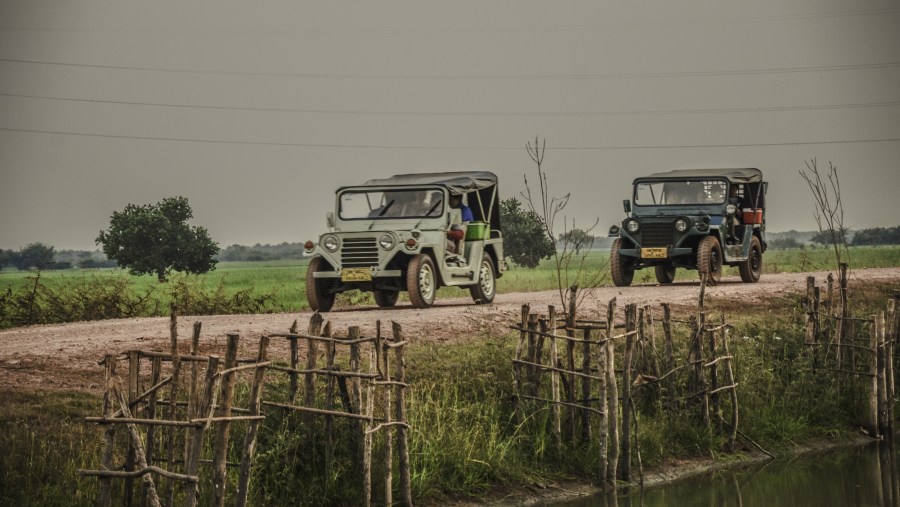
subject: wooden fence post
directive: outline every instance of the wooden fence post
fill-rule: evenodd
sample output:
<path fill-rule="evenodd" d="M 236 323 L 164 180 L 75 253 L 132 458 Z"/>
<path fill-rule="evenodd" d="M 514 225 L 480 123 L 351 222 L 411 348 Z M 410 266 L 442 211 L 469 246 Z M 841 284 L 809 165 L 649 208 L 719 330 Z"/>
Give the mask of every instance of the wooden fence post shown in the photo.
<path fill-rule="evenodd" d="M 561 450 L 561 416 L 560 379 L 557 343 L 556 336 L 556 314 L 554 305 L 550 305 L 548 309 L 549 322 L 545 325 L 542 325 L 542 332 L 549 332 L 550 346 L 551 383 L 552 415 L 552 432 L 554 449 L 558 457 Z"/>
<path fill-rule="evenodd" d="M 295 336 L 289 336 L 290 352 L 290 369 L 295 370 L 299 369 L 299 338 Z M 288 404 L 292 405 L 295 404 L 296 398 L 299 388 L 298 375 L 294 370 L 289 373 L 289 387 Z M 297 320 L 295 320 L 289 330 L 289 334 L 296 335 L 299 329 Z M 314 315 L 319 314 L 316 311 Z"/>
<path fill-rule="evenodd" d="M 128 354 L 129 369 L 128 374 L 127 395 L 129 403 L 138 396 L 139 386 L 140 351 L 136 350 L 130 350 Z M 125 465 L 125 471 L 133 471 L 137 460 L 135 447 L 133 441 L 129 439 Z M 133 479 L 129 477 L 125 479 L 124 492 L 124 506 L 129 507 L 133 504 Z M 172 466 L 170 461 L 169 467 L 171 470 Z"/>
<path fill-rule="evenodd" d="M 710 386 L 712 409 L 712 415 L 719 433 L 722 434 L 721 415 L 720 396 L 717 390 L 719 386 L 718 377 L 718 366 L 716 362 L 717 358 L 717 342 L 716 338 L 718 332 L 710 331 L 706 332 L 708 336 L 709 357 L 705 359 L 709 365 Z M 725 319 L 723 314 L 721 320 L 723 327 Z"/>
<path fill-rule="evenodd" d="M 172 380 L 170 384 L 170 391 L 169 404 L 167 412 L 167 419 L 176 421 L 178 410 L 178 397 L 180 386 L 181 360 L 178 348 L 177 315 L 177 306 L 173 303 L 170 308 L 170 348 L 172 356 Z M 168 471 L 176 472 L 176 450 L 177 428 L 173 426 L 167 429 L 166 454 Z M 167 489 L 167 505 L 173 505 L 175 496 L 176 484 L 174 480 L 170 480 Z"/>
<path fill-rule="evenodd" d="M 103 400 L 103 415 L 104 419 L 112 419 L 115 412 L 113 408 L 114 398 L 113 391 L 116 368 L 116 355 L 107 354 L 104 358 L 105 374 L 105 386 Z M 102 457 L 104 470 L 113 470 L 116 468 L 114 462 L 115 430 L 115 425 L 109 423 L 104 430 Z M 99 487 L 99 507 L 111 507 L 111 493 L 112 479 L 109 477 L 101 477 Z"/>
<path fill-rule="evenodd" d="M 357 414 L 363 414 L 361 386 L 361 381 L 359 376 L 361 364 L 360 347 L 358 343 L 351 343 L 349 346 L 349 367 L 350 371 L 353 375 L 350 379 L 350 388 L 351 412 Z M 365 458 L 365 453 L 363 440 L 364 436 L 364 429 L 360 420 L 356 419 L 350 424 L 354 428 L 352 440 L 355 444 L 352 447 L 356 456 L 355 462 L 360 468 L 356 469 L 363 481 L 365 470 L 362 466 Z M 348 336 L 350 341 L 354 342 L 360 338 L 360 328 L 357 326 L 353 326 L 348 329 Z"/>
<path fill-rule="evenodd" d="M 847 271 L 848 267 L 848 263 L 840 263 L 839 286 L 839 294 L 841 302 L 841 310 L 835 342 L 836 346 L 836 351 L 835 355 L 836 367 L 838 370 L 843 369 L 843 360 L 844 352 L 842 346 L 843 341 L 848 337 L 847 328 L 849 314 L 847 289 L 848 285 Z"/>
<path fill-rule="evenodd" d="M 667 408 L 670 413 L 674 412 L 678 406 L 678 402 L 676 394 L 674 377 L 670 372 L 674 371 L 675 366 L 671 325 L 671 309 L 669 303 L 663 303 L 663 327 L 665 342 L 666 363 L 665 368 L 668 375 L 665 382 L 668 400 L 666 404 Z"/>
<path fill-rule="evenodd" d="M 146 450 L 145 460 L 148 466 L 153 464 L 154 460 L 155 436 L 155 425 L 148 425 L 146 431 Z M 151 358 L 151 368 L 150 385 L 154 386 L 158 384 L 161 374 L 161 358 Z M 148 400 L 147 413 L 146 415 L 147 419 L 155 419 L 157 410 L 157 391 L 153 391 Z M 148 500 L 146 490 L 142 495 L 142 505 L 147 505 Z"/>
<path fill-rule="evenodd" d="M 889 434 L 894 435 L 894 420 L 896 391 L 895 368 L 895 355 L 897 350 L 898 338 L 900 335 L 900 298 L 895 298 L 888 301 L 888 314 L 887 323 L 888 329 L 886 333 L 886 349 L 885 353 L 886 357 L 886 372 L 887 398 L 888 402 L 887 411 L 889 418 L 890 429 Z M 897 496 L 898 500 L 900 500 L 900 495 Z"/>
<path fill-rule="evenodd" d="M 615 331 L 615 320 L 616 298 L 612 298 L 608 303 L 607 314 L 606 371 L 608 383 L 609 417 L 609 450 L 607 474 L 607 483 L 614 486 L 618 473 L 619 447 L 619 431 L 618 427 L 619 407 L 618 389 L 615 368 L 615 344 L 613 338 Z"/>
<path fill-rule="evenodd" d="M 516 425 L 521 424 L 523 418 L 521 411 L 521 396 L 525 393 L 524 389 L 527 384 L 528 374 L 528 368 L 523 368 L 523 365 L 514 362 L 513 372 L 514 402 L 514 410 Z M 528 333 L 526 331 L 528 323 L 528 317 L 530 313 L 530 306 L 524 303 L 521 308 L 521 316 L 519 326 L 519 339 L 516 346 L 515 357 L 516 360 L 522 360 L 523 350 L 526 354 L 530 352 L 531 346 Z M 530 361 L 530 354 L 526 359 Z"/>
<path fill-rule="evenodd" d="M 252 418 L 248 424 L 248 428 L 244 440 L 235 505 L 241 507 L 246 506 L 250 480 L 250 473 L 254 458 L 260 421 Z M 253 382 L 251 389 L 248 414 L 252 417 L 261 415 L 261 403 L 265 382 L 266 367 L 256 367 Z M 267 361 L 267 350 L 269 343 L 269 337 L 265 335 L 260 337 L 256 362 L 259 364 Z"/>
<path fill-rule="evenodd" d="M 729 391 L 732 405 L 731 418 L 731 429 L 729 437 L 729 447 L 730 453 L 734 451 L 738 428 L 739 416 L 739 410 L 737 394 L 737 386 L 733 370 L 733 359 L 726 360 L 726 369 L 727 381 L 732 387 Z M 721 330 L 721 336 L 723 347 L 724 356 L 731 356 L 728 344 L 728 334 L 727 330 L 724 326 Z M 723 315 L 723 325 L 725 324 Z"/>
<path fill-rule="evenodd" d="M 393 427 L 388 425 L 385 429 L 384 441 L 384 469 L 385 473 L 384 482 L 384 505 L 391 506 L 393 502 Z M 389 348 L 384 340 L 380 340 L 375 344 L 382 349 L 382 380 L 386 382 L 383 392 L 383 410 L 386 423 L 390 423 L 393 419 L 391 376 L 389 354 Z M 518 390 L 514 392 L 518 396 Z M 518 359 L 518 348 L 516 358 Z"/>
<path fill-rule="evenodd" d="M 869 344 L 871 356 L 869 363 L 869 371 L 868 373 L 869 379 L 867 421 L 868 431 L 873 438 L 879 438 L 878 409 L 879 387 L 877 358 L 878 354 L 877 317 L 874 314 L 871 323 Z"/>
<path fill-rule="evenodd" d="M 879 311 L 875 316 L 874 324 L 876 341 L 877 345 L 876 350 L 876 364 L 877 376 L 878 398 L 877 403 L 879 435 L 887 435 L 891 426 L 889 422 L 893 417 L 892 413 L 888 414 L 888 402 L 887 369 L 886 365 L 888 361 L 886 354 L 887 348 L 885 337 L 885 315 L 883 311 Z"/>
<path fill-rule="evenodd" d="M 598 479 L 602 485 L 607 482 L 608 459 L 609 443 L 609 414 L 607 360 L 608 346 L 611 336 L 608 334 L 603 342 L 602 340 L 598 350 L 597 358 L 598 376 L 599 377 L 598 386 L 599 419 L 598 424 L 598 454 L 599 460 Z"/>
<path fill-rule="evenodd" d="M 333 463 L 334 444 L 333 435 L 334 417 L 329 414 L 325 416 L 325 464 L 326 470 L 331 470 Z M 335 369 L 336 345 L 331 341 L 325 343 L 326 359 L 326 370 L 332 373 Z M 334 396 L 335 380 L 333 375 L 328 375 L 326 387 L 326 410 L 331 411 L 334 409 Z M 327 338 L 332 338 L 331 322 L 327 322 L 324 327 L 322 335 Z"/>
<path fill-rule="evenodd" d="M 633 373 L 632 365 L 636 340 L 634 333 L 637 327 L 637 305 L 632 303 L 625 307 L 625 318 L 626 328 L 625 349 L 623 363 L 622 386 L 622 401 L 621 405 L 622 421 L 621 459 L 619 464 L 620 476 L 626 482 L 631 480 L 631 446 L 632 392 Z"/>
<path fill-rule="evenodd" d="M 413 505 L 412 496 L 409 452 L 408 443 L 408 430 L 402 425 L 397 428 L 398 463 L 400 478 L 400 490 L 402 497 L 402 504 L 408 507 Z M 396 381 L 399 383 L 396 387 L 397 391 L 396 420 L 400 422 L 407 422 L 406 410 L 405 363 L 403 346 L 395 346 Z M 403 342 L 401 325 L 392 321 L 394 343 Z"/>
<path fill-rule="evenodd" d="M 225 499 L 225 492 L 227 484 L 227 455 L 230 432 L 230 421 L 226 419 L 218 422 L 214 448 L 213 506 L 224 507 Z M 217 413 L 218 417 L 227 418 L 231 416 L 234 388 L 235 372 L 228 371 L 237 366 L 237 355 L 240 335 L 236 333 L 228 333 L 223 377 L 221 383 L 221 396 Z"/>
<path fill-rule="evenodd" d="M 213 407 L 213 400 L 215 396 L 216 382 L 219 359 L 216 355 L 210 355 L 207 364 L 204 393 L 199 399 L 197 407 L 197 418 L 210 418 Z M 192 429 L 192 438 L 189 458 L 185 464 L 185 474 L 191 476 L 197 475 L 203 445 L 203 436 L 209 425 L 208 421 L 204 424 L 199 424 Z M 185 507 L 193 507 L 197 505 L 199 490 L 199 483 L 185 483 Z"/>
<path fill-rule="evenodd" d="M 575 336 L 575 332 L 577 293 L 578 287 L 574 285 L 569 288 L 568 309 L 566 316 L 565 327 L 566 327 L 565 334 L 569 339 L 565 340 L 566 346 L 566 370 L 571 373 L 565 374 L 565 389 L 567 406 L 566 425 L 566 442 L 574 442 L 576 433 L 576 398 L 575 393 L 576 389 L 575 385 L 576 381 L 575 370 L 575 342 L 572 340 Z"/>
<path fill-rule="evenodd" d="M 198 394 L 197 387 L 200 366 L 198 361 L 191 361 L 191 369 L 187 408 L 186 411 L 188 419 L 192 419 L 196 417 L 196 407 Z M 195 356 L 199 354 L 199 342 L 201 333 L 202 325 L 201 321 L 195 321 L 193 326 L 190 349 L 190 355 Z M 184 438 L 185 436 L 184 454 L 183 461 L 186 462 L 190 453 L 191 436 L 190 431 L 185 431 Z"/>
<path fill-rule="evenodd" d="M 591 422 L 589 409 L 590 405 L 591 391 L 591 379 L 588 377 L 591 373 L 591 365 L 592 361 L 591 354 L 591 349 L 592 329 L 588 325 L 583 331 L 582 358 L 582 374 L 585 375 L 581 380 L 581 388 L 582 405 L 583 409 L 580 411 L 581 417 L 581 443 L 586 444 L 590 441 L 591 427 Z"/>
<path fill-rule="evenodd" d="M 375 390 L 374 378 L 368 378 L 366 381 L 365 398 L 365 414 L 367 418 L 364 425 L 364 457 L 363 461 L 364 469 L 364 481 L 365 507 L 371 507 L 372 499 L 372 441 L 373 437 L 372 430 L 374 427 L 374 412 Z M 369 369 L 368 373 L 374 377 L 378 365 L 376 360 L 375 353 L 378 343 L 376 342 L 369 345 Z"/>

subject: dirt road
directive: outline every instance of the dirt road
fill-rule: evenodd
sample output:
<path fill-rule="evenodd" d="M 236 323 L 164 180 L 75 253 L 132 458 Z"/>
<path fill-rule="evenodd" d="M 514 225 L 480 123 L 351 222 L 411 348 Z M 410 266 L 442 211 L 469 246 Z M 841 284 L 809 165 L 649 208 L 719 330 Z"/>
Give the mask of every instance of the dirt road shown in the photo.
<path fill-rule="evenodd" d="M 118 353 L 137 348 L 167 350 L 169 341 L 169 318 L 138 318 L 28 327 L 0 331 L 0 389 L 79 389 L 99 392 L 103 371 L 97 364 L 104 354 Z M 393 309 L 370 307 L 342 309 L 325 314 L 337 331 L 359 325 L 364 336 L 374 334 L 375 320 L 400 322 L 408 337 L 418 340 L 448 341 L 459 335 L 502 326 L 517 321 L 522 303 L 530 303 L 534 309 L 560 304 L 557 291 L 499 294 L 492 305 L 476 306 L 468 298 L 442 299 L 439 292 L 436 306 L 427 310 L 415 309 L 404 303 Z M 286 332 L 294 319 L 298 319 L 303 330 L 310 312 L 294 314 L 238 315 L 183 317 L 179 319 L 178 334 L 186 343 L 194 321 L 202 321 L 201 353 L 219 351 L 227 332 L 239 332 L 244 339 L 241 356 L 252 356 L 256 347 L 251 343 L 261 335 Z M 622 288 L 607 287 L 594 289 L 580 308 L 583 313 L 597 312 L 613 296 L 621 303 L 656 304 L 662 302 L 689 304 L 695 302 L 700 289 L 696 282 L 677 282 L 668 287 L 648 284 Z M 743 284 L 738 277 L 726 278 L 721 284 L 706 291 L 711 298 L 741 299 L 751 304 L 782 294 L 800 293 L 805 290 L 806 276 L 813 275 L 822 283 L 827 272 L 764 275 L 758 284 Z M 900 267 L 854 270 L 850 281 L 883 281 L 900 283 Z M 269 354 L 276 359 L 288 358 L 288 341 L 275 339 Z"/>

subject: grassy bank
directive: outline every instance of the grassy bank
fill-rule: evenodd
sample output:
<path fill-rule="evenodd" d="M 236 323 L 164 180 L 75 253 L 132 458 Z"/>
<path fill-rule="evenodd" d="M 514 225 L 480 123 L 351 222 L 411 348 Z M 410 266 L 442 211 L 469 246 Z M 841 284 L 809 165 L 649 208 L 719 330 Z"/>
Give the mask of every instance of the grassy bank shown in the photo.
<path fill-rule="evenodd" d="M 488 328 L 483 335 L 463 337 L 449 344 L 414 339 L 407 355 L 407 379 L 412 387 L 408 404 L 412 429 L 410 444 L 414 497 L 422 503 L 457 497 L 477 497 L 494 491 L 563 479 L 594 481 L 598 441 L 567 447 L 557 454 L 551 445 L 548 409 L 536 406 L 521 424 L 513 418 L 512 364 L 517 336 L 501 328 Z M 735 328 L 731 334 L 741 412 L 741 432 L 772 451 L 810 439 L 837 438 L 857 431 L 863 421 L 865 380 L 821 369 L 813 375 L 804 340 L 805 315 L 798 296 L 774 298 L 750 309 L 728 301 L 712 301 L 708 306 L 714 316 L 723 313 Z M 98 397 L 64 392 L 19 394 L 0 392 L 0 505 L 90 505 L 96 490 L 96 479 L 76 479 L 74 469 L 99 466 L 100 433 L 96 428 L 79 422 L 81 416 L 96 415 L 100 406 Z M 307 443 L 322 431 L 320 426 L 304 426 L 303 418 L 275 414 L 262 428 L 253 489 L 254 505 L 310 503 L 341 505 L 356 503 L 358 492 L 353 459 L 338 460 L 331 472 L 325 474 L 318 460 L 323 459 L 321 443 Z M 690 409 L 673 417 L 661 414 L 650 391 L 639 400 L 640 446 L 645 469 L 675 458 L 714 456 L 729 460 L 723 437 L 706 431 Z M 898 287 L 876 284 L 853 288 L 853 314 L 863 316 L 884 308 L 885 301 Z M 676 357 L 686 358 L 687 332 L 683 325 L 675 334 Z M 675 309 L 675 318 L 685 318 L 692 308 Z M 339 452 L 349 439 L 339 436 L 336 440 Z M 748 441 L 739 437 L 739 447 L 750 448 Z M 283 395 L 284 384 L 273 387 Z"/>
<path fill-rule="evenodd" d="M 167 315 L 170 303 L 176 300 L 183 314 L 227 314 L 284 312 L 308 309 L 304 281 L 307 261 L 222 262 L 215 271 L 201 276 L 174 275 L 169 283 L 161 284 L 152 276 L 132 276 L 118 269 L 51 271 L 40 273 L 12 271 L 0 271 L 0 328 L 37 323 L 51 323 L 112 318 Z M 765 256 L 764 273 L 773 273 L 833 269 L 833 251 L 826 248 L 771 250 Z M 557 287 L 556 269 L 552 260 L 545 260 L 535 269 L 512 267 L 498 283 L 498 292 L 503 293 L 550 290 Z M 850 249 L 850 259 L 855 268 L 900 266 L 900 246 L 886 247 L 855 247 Z M 607 265 L 608 251 L 591 251 L 586 258 L 584 269 L 603 284 L 610 284 Z M 371 294 L 354 292 L 339 295 L 338 307 L 374 303 Z M 635 274 L 636 284 L 655 281 L 653 270 L 645 269 Z M 444 287 L 438 297 L 468 296 L 468 291 Z M 679 270 L 677 279 L 696 279 L 696 271 Z M 727 268 L 726 274 L 737 275 L 737 268 Z"/>

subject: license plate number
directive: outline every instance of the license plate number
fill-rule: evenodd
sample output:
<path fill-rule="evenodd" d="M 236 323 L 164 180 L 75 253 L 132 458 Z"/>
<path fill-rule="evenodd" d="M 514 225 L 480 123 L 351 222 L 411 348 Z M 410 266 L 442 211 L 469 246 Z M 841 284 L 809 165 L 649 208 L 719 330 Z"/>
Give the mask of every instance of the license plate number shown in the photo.
<path fill-rule="evenodd" d="M 352 282 L 371 281 L 372 279 L 371 270 L 368 268 L 344 268 L 341 273 L 341 280 L 345 282 Z"/>
<path fill-rule="evenodd" d="M 662 259 L 667 258 L 667 248 L 641 248 L 641 257 L 648 259 Z"/>

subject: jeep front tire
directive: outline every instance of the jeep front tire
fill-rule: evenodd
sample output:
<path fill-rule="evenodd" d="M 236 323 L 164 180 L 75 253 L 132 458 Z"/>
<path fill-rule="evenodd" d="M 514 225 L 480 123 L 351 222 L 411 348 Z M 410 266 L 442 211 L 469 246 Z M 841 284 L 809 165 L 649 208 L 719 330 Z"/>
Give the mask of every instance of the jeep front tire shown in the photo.
<path fill-rule="evenodd" d="M 415 308 L 427 308 L 433 305 L 437 287 L 437 281 L 433 262 L 427 254 L 418 254 L 411 259 L 408 265 L 407 270 L 406 283 L 410 301 Z"/>
<path fill-rule="evenodd" d="M 621 247 L 622 238 L 616 238 L 613 243 L 611 250 L 610 263 L 610 268 L 611 276 L 615 286 L 623 287 L 624 286 L 630 286 L 633 280 L 634 272 L 633 262 L 628 258 L 620 255 L 619 251 Z"/>
<path fill-rule="evenodd" d="M 306 278 L 306 293 L 309 306 L 312 311 L 326 312 L 330 311 L 334 304 L 336 295 L 330 292 L 331 281 L 327 279 L 316 279 L 313 274 L 317 272 L 330 271 L 330 265 L 320 257 L 315 257 L 310 260 L 307 271 Z"/>

